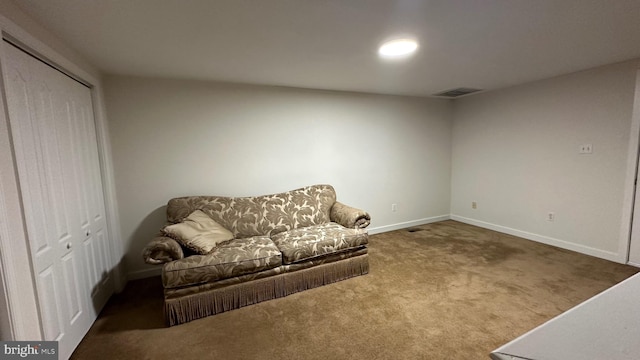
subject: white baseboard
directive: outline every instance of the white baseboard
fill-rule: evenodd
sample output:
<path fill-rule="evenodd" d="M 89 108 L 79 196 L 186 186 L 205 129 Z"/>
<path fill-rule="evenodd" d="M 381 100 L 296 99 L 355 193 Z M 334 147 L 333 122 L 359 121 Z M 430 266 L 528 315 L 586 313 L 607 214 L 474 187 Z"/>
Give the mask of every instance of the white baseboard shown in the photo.
<path fill-rule="evenodd" d="M 157 266 L 157 268 L 153 268 L 129 272 L 127 275 L 127 279 L 128 281 L 146 278 L 150 277 L 159 276 L 161 275 L 162 267 L 163 266 Z"/>
<path fill-rule="evenodd" d="M 369 234 L 375 234 L 387 232 L 406 228 L 416 226 L 442 221 L 451 219 L 449 214 L 433 217 L 416 220 L 394 224 L 377 227 L 367 229 Z"/>
<path fill-rule="evenodd" d="M 452 214 L 450 217 L 453 220 L 476 226 L 519 237 L 557 247 L 604 259 L 620 263 L 625 263 L 625 261 L 620 254 L 586 246 L 566 241 L 528 232 L 490 223 Z"/>
<path fill-rule="evenodd" d="M 640 268 L 640 263 L 637 263 L 629 261 L 627 264 L 632 266 Z"/>

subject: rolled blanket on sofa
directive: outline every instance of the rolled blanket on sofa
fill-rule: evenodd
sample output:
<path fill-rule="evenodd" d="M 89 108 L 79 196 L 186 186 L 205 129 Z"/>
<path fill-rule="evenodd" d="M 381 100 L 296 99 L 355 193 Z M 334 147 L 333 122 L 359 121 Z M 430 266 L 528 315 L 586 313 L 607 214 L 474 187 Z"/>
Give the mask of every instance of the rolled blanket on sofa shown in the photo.
<path fill-rule="evenodd" d="M 360 209 L 355 208 L 336 201 L 331 209 L 330 215 L 331 221 L 335 222 L 345 227 L 350 228 L 364 228 L 370 225 L 371 220 L 370 215 L 366 212 Z"/>
<path fill-rule="evenodd" d="M 355 228 L 365 228 L 369 226 L 370 224 L 370 219 L 371 221 L 369 214 L 364 214 L 362 215 L 356 219 L 355 224 Z"/>
<path fill-rule="evenodd" d="M 184 254 L 182 248 L 176 240 L 162 236 L 158 236 L 151 241 L 143 250 L 143 259 L 148 264 L 156 265 L 165 263 L 184 258 Z"/>

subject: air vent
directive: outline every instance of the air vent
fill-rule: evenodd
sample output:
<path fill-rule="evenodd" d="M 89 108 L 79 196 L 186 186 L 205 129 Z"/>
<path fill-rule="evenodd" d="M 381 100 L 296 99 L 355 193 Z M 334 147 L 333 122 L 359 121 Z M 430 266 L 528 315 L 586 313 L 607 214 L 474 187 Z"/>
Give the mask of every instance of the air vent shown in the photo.
<path fill-rule="evenodd" d="M 414 232 L 416 232 L 425 230 L 421 228 L 417 228 L 413 227 L 415 228 L 409 228 L 408 227 L 407 232 L 413 233 Z"/>
<path fill-rule="evenodd" d="M 439 96 L 453 98 L 462 96 L 481 91 L 481 89 L 467 88 L 458 88 L 449 90 L 436 94 L 435 95 L 435 96 Z"/>

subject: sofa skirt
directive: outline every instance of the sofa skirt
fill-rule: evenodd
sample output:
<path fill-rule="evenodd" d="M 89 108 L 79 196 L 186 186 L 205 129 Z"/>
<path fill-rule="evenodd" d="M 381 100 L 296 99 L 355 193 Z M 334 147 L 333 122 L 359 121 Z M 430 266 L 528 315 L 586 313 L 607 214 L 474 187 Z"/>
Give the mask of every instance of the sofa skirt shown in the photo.
<path fill-rule="evenodd" d="M 165 298 L 164 305 L 165 322 L 170 326 L 176 325 L 223 312 L 268 300 L 283 297 L 295 293 L 368 273 L 369 269 L 368 254 L 360 255 L 333 262 L 322 264 L 312 267 L 240 283 L 174 298 Z"/>

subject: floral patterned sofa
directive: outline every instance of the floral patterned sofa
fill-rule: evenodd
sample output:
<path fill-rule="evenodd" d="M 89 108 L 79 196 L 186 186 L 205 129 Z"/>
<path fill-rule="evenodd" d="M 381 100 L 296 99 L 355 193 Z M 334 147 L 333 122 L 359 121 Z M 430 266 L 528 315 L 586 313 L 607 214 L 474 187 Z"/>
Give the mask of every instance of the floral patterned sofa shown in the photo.
<path fill-rule="evenodd" d="M 370 224 L 369 214 L 336 201 L 335 189 L 329 185 L 315 185 L 278 194 L 252 197 L 193 196 L 170 199 L 167 208 L 167 219 L 170 224 L 178 224 L 188 219 L 199 210 L 231 233 L 228 239 L 205 254 L 197 254 L 166 234 L 158 236 L 149 243 L 142 254 L 148 264 L 163 264 L 162 279 L 164 290 L 164 312 L 167 323 L 171 326 L 207 316 L 331 283 L 367 273 L 369 268 L 367 249 L 368 233 L 364 228 Z"/>

